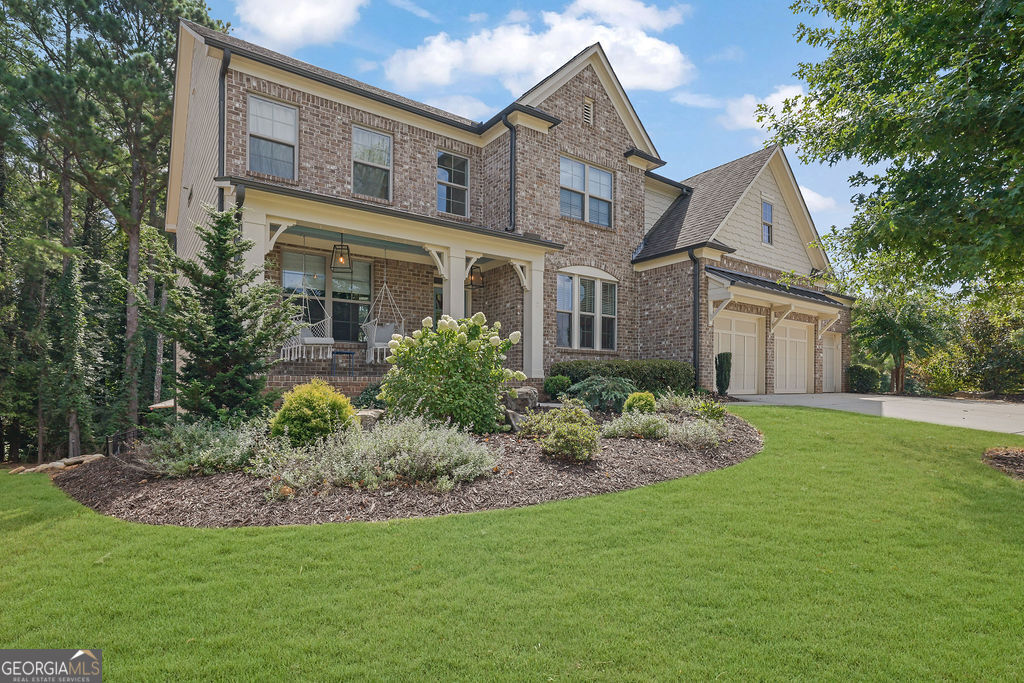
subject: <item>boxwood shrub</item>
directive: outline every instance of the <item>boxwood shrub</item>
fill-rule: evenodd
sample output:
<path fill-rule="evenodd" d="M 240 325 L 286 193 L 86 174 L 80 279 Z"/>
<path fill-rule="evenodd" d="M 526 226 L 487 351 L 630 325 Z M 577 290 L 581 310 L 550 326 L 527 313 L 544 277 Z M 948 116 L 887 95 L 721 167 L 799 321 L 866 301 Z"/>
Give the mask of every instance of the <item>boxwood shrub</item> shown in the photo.
<path fill-rule="evenodd" d="M 874 368 L 866 365 L 856 364 L 851 364 L 847 370 L 847 379 L 850 391 L 856 393 L 873 393 L 879 391 L 880 377 L 880 373 Z"/>
<path fill-rule="evenodd" d="M 563 375 L 568 377 L 574 385 L 591 376 L 620 377 L 631 380 L 640 391 L 648 391 L 659 394 L 670 389 L 682 393 L 689 393 L 694 388 L 694 371 L 691 363 L 662 359 L 644 359 L 642 360 L 574 360 L 554 363 L 549 370 L 549 375 Z"/>

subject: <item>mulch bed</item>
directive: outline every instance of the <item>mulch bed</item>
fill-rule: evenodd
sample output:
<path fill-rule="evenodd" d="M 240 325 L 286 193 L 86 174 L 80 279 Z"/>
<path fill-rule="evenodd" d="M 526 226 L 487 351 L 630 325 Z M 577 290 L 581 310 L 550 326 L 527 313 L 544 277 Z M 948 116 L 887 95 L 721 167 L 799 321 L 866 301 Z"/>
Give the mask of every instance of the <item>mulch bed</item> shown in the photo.
<path fill-rule="evenodd" d="M 506 435 L 491 436 L 487 441 L 503 451 L 493 475 L 457 486 L 446 494 L 425 486 L 389 486 L 373 491 L 331 487 L 315 493 L 303 492 L 283 500 L 268 500 L 269 480 L 236 473 L 190 478 L 157 478 L 131 459 L 111 458 L 81 466 L 55 476 L 55 483 L 71 497 L 101 513 L 136 522 L 197 527 L 263 526 L 352 521 L 378 521 L 398 518 L 425 517 L 481 510 L 519 507 L 550 501 L 619 491 L 726 467 L 747 459 L 762 449 L 762 436 L 752 425 L 737 417 L 728 414 L 723 442 L 717 449 L 687 451 L 661 440 L 603 439 L 601 452 L 591 463 L 583 465 L 560 462 L 543 456 L 535 440 Z"/>
<path fill-rule="evenodd" d="M 998 447 L 989 449 L 985 452 L 984 461 L 993 467 L 1000 470 L 1013 478 L 1024 479 L 1024 448 Z"/>

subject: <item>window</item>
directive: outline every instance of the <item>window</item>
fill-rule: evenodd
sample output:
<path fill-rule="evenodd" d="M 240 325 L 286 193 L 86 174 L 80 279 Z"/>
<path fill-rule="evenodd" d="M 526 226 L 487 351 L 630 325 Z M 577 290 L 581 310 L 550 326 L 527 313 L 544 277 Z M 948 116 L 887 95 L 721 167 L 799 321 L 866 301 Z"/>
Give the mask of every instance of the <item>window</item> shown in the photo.
<path fill-rule="evenodd" d="M 331 310 L 331 335 L 337 341 L 364 341 L 360 325 L 367 320 L 372 290 L 372 267 L 369 261 L 352 259 L 352 273 L 331 274 L 329 290 L 326 275 L 326 256 L 286 251 L 282 255 L 282 288 L 291 295 L 302 296 L 304 289 L 308 300 L 304 317 L 308 323 L 315 323 L 324 319 L 326 310 Z"/>
<path fill-rule="evenodd" d="M 437 151 L 437 211 L 463 216 L 467 216 L 467 201 L 469 174 L 469 164 L 468 159 L 447 152 Z"/>
<path fill-rule="evenodd" d="M 762 242 L 769 245 L 773 243 L 773 205 L 769 202 L 762 200 Z"/>
<path fill-rule="evenodd" d="M 291 179 L 295 179 L 295 153 L 297 137 L 297 109 L 292 107 L 251 95 L 249 99 L 248 117 L 249 143 L 249 170 L 255 172 Z"/>
<path fill-rule="evenodd" d="M 570 348 L 614 350 L 616 345 L 617 327 L 617 287 L 616 283 L 580 276 L 560 273 L 557 277 L 556 318 L 556 346 Z"/>
<path fill-rule="evenodd" d="M 391 191 L 392 141 L 390 136 L 354 126 L 352 138 L 353 150 L 353 193 L 389 200 Z"/>
<path fill-rule="evenodd" d="M 606 227 L 611 227 L 612 202 L 612 173 L 565 157 L 560 157 L 560 212 L 562 216 L 586 221 Z"/>

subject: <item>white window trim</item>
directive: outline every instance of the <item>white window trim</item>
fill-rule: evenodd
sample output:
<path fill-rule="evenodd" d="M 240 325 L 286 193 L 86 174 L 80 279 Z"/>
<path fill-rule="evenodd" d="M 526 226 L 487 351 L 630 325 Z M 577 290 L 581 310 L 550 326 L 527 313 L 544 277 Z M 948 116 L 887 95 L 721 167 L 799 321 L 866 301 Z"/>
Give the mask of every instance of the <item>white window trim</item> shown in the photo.
<path fill-rule="evenodd" d="M 581 266 L 559 271 L 556 276 L 566 276 L 572 279 L 572 292 L 571 299 L 572 311 L 568 311 L 558 308 L 557 301 L 557 279 L 556 283 L 556 348 L 590 351 L 616 351 L 618 340 L 618 302 L 619 284 L 617 280 L 609 276 L 604 278 L 592 276 L 588 274 L 580 275 L 578 271 L 586 267 Z M 593 315 L 595 319 L 594 332 L 594 347 L 580 347 L 580 315 L 579 296 L 581 279 L 589 280 L 595 282 L 595 304 L 593 313 L 586 313 L 582 315 Z M 570 346 L 557 346 L 557 313 L 571 313 L 571 325 Z M 603 348 L 602 343 L 602 325 L 604 317 L 614 318 L 616 327 L 615 344 L 612 348 Z M 615 308 L 616 312 L 614 316 L 605 316 L 603 312 L 603 292 L 604 284 L 610 284 L 615 286 Z"/>
<path fill-rule="evenodd" d="M 351 174 L 352 194 L 364 197 L 369 197 L 383 201 L 393 202 L 394 170 L 393 172 L 395 148 L 393 135 L 385 131 L 378 130 L 367 126 L 353 124 L 350 138 L 351 156 Z M 354 140 L 354 131 L 357 129 L 384 136 L 389 139 L 389 151 L 390 165 L 386 166 L 377 164 L 371 162 L 355 159 Z M 382 169 L 388 171 L 388 195 L 386 200 L 374 196 L 356 192 L 354 183 L 356 162 L 370 167 Z"/>
<path fill-rule="evenodd" d="M 281 283 L 283 287 L 283 274 L 284 270 L 283 255 L 289 253 L 324 257 L 325 269 L 325 285 L 324 306 L 327 317 L 333 318 L 333 305 L 335 301 L 342 303 L 371 305 L 373 296 L 374 280 L 374 259 L 352 256 L 352 262 L 359 261 L 369 263 L 370 267 L 370 299 L 364 302 L 341 298 L 335 298 L 333 287 L 333 275 L 329 262 L 331 257 L 329 253 L 298 247 L 289 246 L 282 248 L 281 269 Z M 346 343 L 358 343 L 345 340 L 340 340 Z M 333 320 L 331 330 L 333 335 Z M 295 293 L 290 296 L 299 296 Z"/>
<path fill-rule="evenodd" d="M 247 172 L 258 173 L 262 172 L 252 170 L 250 163 L 249 152 L 251 146 L 249 140 L 253 136 L 281 144 L 292 146 L 293 150 L 293 172 L 290 180 L 298 180 L 299 138 L 299 128 L 300 124 L 298 107 L 289 103 L 277 100 L 270 97 L 250 93 L 247 98 L 246 121 L 246 143 L 245 148 Z M 254 99 L 293 109 L 295 113 L 295 141 L 291 142 L 270 136 L 258 135 L 251 132 L 251 116 L 252 108 L 251 103 Z"/>
<path fill-rule="evenodd" d="M 559 190 L 564 189 L 574 193 L 583 195 L 583 221 L 600 228 L 609 229 L 614 229 L 615 223 L 615 173 L 609 169 L 604 168 L 573 157 L 566 154 L 559 154 L 559 162 L 563 158 L 577 163 L 581 163 L 584 167 L 584 191 L 561 185 L 559 173 Z M 610 174 L 611 178 L 611 198 L 600 197 L 595 195 L 594 198 L 609 203 L 609 226 L 590 222 L 590 205 L 589 200 L 591 196 L 589 189 L 590 169 L 598 170 Z M 581 220 L 562 214 L 559 207 L 559 216 L 573 220 Z"/>
<path fill-rule="evenodd" d="M 466 161 L 466 182 L 465 186 L 437 179 L 435 183 L 459 189 L 464 189 L 466 192 L 466 200 L 465 202 L 466 210 L 465 214 L 452 213 L 438 209 L 439 213 L 465 218 L 469 218 L 471 213 L 470 204 L 470 200 L 471 192 L 470 188 L 471 178 L 471 166 L 469 157 L 464 156 L 446 149 L 438 148 L 436 152 L 447 154 Z M 435 158 L 435 177 L 436 175 L 437 163 Z"/>
<path fill-rule="evenodd" d="M 760 216 L 760 220 L 759 224 L 761 229 L 761 244 L 767 246 L 774 246 L 774 226 L 775 202 L 763 195 L 761 198 Z M 764 220 L 764 204 L 768 204 L 772 209 L 772 219 L 769 223 Z M 771 239 L 768 241 L 764 241 L 764 227 L 766 223 L 769 227 L 769 231 Z"/>

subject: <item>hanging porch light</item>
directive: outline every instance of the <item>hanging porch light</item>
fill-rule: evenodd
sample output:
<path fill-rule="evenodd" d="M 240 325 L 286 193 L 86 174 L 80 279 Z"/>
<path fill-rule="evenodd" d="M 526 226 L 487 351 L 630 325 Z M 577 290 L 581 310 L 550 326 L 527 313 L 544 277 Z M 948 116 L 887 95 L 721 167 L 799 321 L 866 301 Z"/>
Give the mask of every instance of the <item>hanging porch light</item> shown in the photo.
<path fill-rule="evenodd" d="M 470 274 L 466 281 L 466 287 L 472 290 L 477 290 L 482 289 L 484 285 L 483 282 L 482 271 L 480 266 L 474 265 L 470 269 Z"/>
<path fill-rule="evenodd" d="M 352 264 L 350 250 L 348 246 L 344 244 L 343 234 L 340 242 L 332 247 L 331 268 L 332 273 L 352 273 Z"/>

